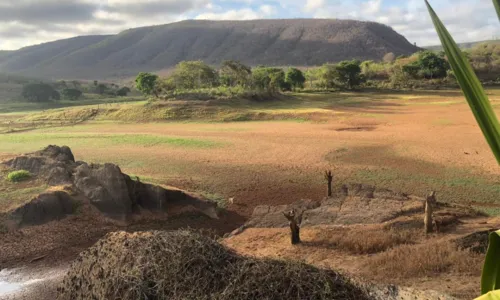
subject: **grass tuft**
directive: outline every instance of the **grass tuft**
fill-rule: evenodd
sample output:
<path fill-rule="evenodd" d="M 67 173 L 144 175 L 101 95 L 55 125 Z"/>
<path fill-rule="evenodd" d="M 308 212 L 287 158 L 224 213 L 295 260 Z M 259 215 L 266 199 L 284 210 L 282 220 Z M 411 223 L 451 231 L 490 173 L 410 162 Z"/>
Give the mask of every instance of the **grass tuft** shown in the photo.
<path fill-rule="evenodd" d="M 30 172 L 25 170 L 20 170 L 11 172 L 7 175 L 7 179 L 12 182 L 19 182 L 27 180 L 31 178 L 32 176 Z"/>

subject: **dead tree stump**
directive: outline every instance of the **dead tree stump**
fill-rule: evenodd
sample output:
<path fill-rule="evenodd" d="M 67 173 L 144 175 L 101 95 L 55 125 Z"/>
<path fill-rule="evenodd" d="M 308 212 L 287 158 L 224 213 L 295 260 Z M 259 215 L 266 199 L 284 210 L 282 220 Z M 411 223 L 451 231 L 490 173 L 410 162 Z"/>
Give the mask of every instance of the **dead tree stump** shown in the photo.
<path fill-rule="evenodd" d="M 434 232 L 433 231 L 434 224 L 433 215 L 433 207 L 434 207 L 436 203 L 435 193 L 434 191 L 428 196 L 427 197 L 424 206 L 425 206 L 424 225 L 426 234 Z"/>
<path fill-rule="evenodd" d="M 292 245 L 295 245 L 301 243 L 300 234 L 300 227 L 302 220 L 303 212 L 298 213 L 295 209 L 290 210 L 292 211 L 285 213 L 284 211 L 284 216 L 288 219 L 291 232 L 291 241 Z"/>
<path fill-rule="evenodd" d="M 328 197 L 332 197 L 332 186 L 333 176 L 331 171 L 325 171 L 325 179 L 327 182 L 327 195 Z"/>

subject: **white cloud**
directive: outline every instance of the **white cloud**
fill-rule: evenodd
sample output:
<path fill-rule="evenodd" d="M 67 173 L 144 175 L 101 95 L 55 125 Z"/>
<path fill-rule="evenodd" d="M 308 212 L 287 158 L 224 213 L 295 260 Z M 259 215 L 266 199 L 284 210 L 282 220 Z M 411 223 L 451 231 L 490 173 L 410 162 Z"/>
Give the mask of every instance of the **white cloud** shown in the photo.
<path fill-rule="evenodd" d="M 322 1 L 323 5 L 311 10 L 311 2 L 317 4 L 317 0 L 309 0 L 304 7 L 304 11 L 310 11 L 314 17 L 323 18 L 359 19 L 379 22 L 390 26 L 403 35 L 411 42 L 415 42 L 420 46 L 438 44 L 439 40 L 435 31 L 433 25 L 423 1 L 417 0 L 410 0 L 406 2 L 390 2 L 386 0 L 386 4 L 381 0 L 347 1 L 343 1 L 341 6 L 336 0 Z M 434 0 L 432 4 L 440 17 L 458 42 L 475 41 L 490 39 L 497 33 L 500 25 L 494 11 L 493 6 L 490 0 L 476 0 L 473 6 L 469 0 Z"/>
<path fill-rule="evenodd" d="M 305 11 L 310 12 L 320 8 L 324 6 L 325 6 L 325 0 L 307 0 L 305 7 Z"/>
<path fill-rule="evenodd" d="M 276 8 L 274 6 L 270 5 L 261 5 L 259 9 L 265 16 L 270 16 L 275 14 L 276 12 Z"/>
<path fill-rule="evenodd" d="M 205 13 L 196 16 L 196 19 L 201 20 L 249 20 L 258 19 L 262 17 L 262 15 L 255 11 L 251 9 L 245 9 L 235 10 L 231 10 L 219 13 L 215 12 Z"/>

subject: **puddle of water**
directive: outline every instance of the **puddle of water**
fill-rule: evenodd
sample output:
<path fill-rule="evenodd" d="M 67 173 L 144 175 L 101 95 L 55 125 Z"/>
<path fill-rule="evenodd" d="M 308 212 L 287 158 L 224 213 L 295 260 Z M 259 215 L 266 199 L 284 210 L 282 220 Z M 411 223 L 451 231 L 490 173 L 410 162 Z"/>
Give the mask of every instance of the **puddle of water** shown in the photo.
<path fill-rule="evenodd" d="M 0 281 L 0 295 L 5 295 L 16 291 L 21 289 L 22 288 L 22 284 L 18 283 L 10 283 L 2 281 Z"/>

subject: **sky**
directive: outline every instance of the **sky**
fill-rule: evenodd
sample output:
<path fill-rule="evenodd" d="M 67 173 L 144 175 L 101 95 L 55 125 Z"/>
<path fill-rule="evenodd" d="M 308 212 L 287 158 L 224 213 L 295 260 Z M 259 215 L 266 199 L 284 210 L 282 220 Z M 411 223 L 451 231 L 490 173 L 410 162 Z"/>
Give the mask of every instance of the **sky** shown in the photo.
<path fill-rule="evenodd" d="M 421 46 L 434 45 L 440 43 L 427 13 L 424 0 L 0 0 L 0 50 L 11 50 L 31 45 L 80 35 L 115 34 L 130 28 L 169 23 L 189 19 L 232 20 L 246 20 L 266 18 L 332 18 L 376 21 L 390 26 L 403 35 L 411 42 Z M 500 38 L 500 23 L 497 18 L 491 0 L 428 0 L 458 42 L 476 41 L 495 38 Z"/>

